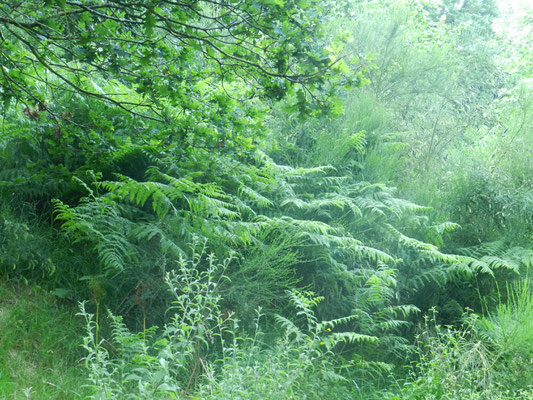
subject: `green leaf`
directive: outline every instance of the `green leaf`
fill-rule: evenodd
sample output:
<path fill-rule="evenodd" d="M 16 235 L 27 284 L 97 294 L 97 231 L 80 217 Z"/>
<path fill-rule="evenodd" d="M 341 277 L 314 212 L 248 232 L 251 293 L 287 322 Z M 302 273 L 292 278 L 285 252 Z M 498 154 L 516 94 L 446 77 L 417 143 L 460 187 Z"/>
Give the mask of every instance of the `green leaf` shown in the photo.
<path fill-rule="evenodd" d="M 145 32 L 148 37 L 150 37 L 153 35 L 155 26 L 156 26 L 157 20 L 154 14 L 149 10 L 147 10 L 145 14 L 145 19 L 144 26 Z"/>

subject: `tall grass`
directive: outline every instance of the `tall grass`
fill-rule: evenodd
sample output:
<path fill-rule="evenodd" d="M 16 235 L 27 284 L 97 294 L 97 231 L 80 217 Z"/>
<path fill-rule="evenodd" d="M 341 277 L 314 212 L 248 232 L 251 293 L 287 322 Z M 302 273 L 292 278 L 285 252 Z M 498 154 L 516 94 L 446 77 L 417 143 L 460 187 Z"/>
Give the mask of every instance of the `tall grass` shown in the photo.
<path fill-rule="evenodd" d="M 533 293 L 529 279 L 522 279 L 506 286 L 506 301 L 499 304 L 494 311 L 487 316 L 480 319 L 478 329 L 481 336 L 493 349 L 495 355 L 492 360 L 495 367 L 503 370 L 500 379 L 502 383 L 509 386 L 520 387 L 533 386 Z"/>
<path fill-rule="evenodd" d="M 459 328 L 438 325 L 435 313 L 428 317 L 417 339 L 419 345 L 417 361 L 408 368 L 408 378 L 398 384 L 397 393 L 384 396 L 387 400 L 436 399 L 461 400 L 529 400 L 533 398 L 533 294 L 529 279 L 523 279 L 507 286 L 505 294 L 506 300 L 502 300 L 496 308 L 482 317 L 472 314 L 465 315 L 464 324 Z"/>

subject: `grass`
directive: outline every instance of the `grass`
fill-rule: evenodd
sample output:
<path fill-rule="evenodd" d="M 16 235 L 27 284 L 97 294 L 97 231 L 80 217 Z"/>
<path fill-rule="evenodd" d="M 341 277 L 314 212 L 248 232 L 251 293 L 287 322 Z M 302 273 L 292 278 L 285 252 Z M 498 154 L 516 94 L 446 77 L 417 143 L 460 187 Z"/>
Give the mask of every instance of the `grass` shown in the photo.
<path fill-rule="evenodd" d="M 45 292 L 37 286 L 31 287 L 0 282 L 0 400 L 9 399 L 39 399 L 70 400 L 83 398 L 84 369 L 79 362 L 82 356 L 80 341 L 82 326 L 76 316 L 77 308 L 59 303 L 57 298 Z"/>
<path fill-rule="evenodd" d="M 478 328 L 483 339 L 494 348 L 495 358 L 491 361 L 505 370 L 500 381 L 514 387 L 528 387 L 533 388 L 533 292 L 530 280 L 526 278 L 508 285 L 506 292 L 507 301 L 500 303 L 494 311 L 487 316 L 480 319 Z"/>

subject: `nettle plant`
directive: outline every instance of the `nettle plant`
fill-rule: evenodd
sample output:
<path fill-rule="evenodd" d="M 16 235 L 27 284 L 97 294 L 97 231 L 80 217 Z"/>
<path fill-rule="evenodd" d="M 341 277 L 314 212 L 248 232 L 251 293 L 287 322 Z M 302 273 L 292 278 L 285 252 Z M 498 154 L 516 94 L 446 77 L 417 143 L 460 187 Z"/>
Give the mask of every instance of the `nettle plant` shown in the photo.
<path fill-rule="evenodd" d="M 226 266 L 216 264 L 214 257 L 209 256 L 204 270 L 201 269 L 203 250 L 194 254 L 192 260 L 181 259 L 176 270 L 167 274 L 165 279 L 174 299 L 168 312 L 173 312 L 170 322 L 160 330 L 155 326 L 137 333 L 132 333 L 123 322 L 121 317 L 115 316 L 109 311 L 108 315 L 111 321 L 112 335 L 108 342 L 98 337 L 99 322 L 86 311 L 85 303 L 80 303 L 81 314 L 86 320 L 87 328 L 84 346 L 87 352 L 85 363 L 89 373 L 88 385 L 92 390 L 92 399 L 115 398 L 119 399 L 136 398 L 150 399 L 163 398 L 179 398 L 193 388 L 202 375 L 210 372 L 210 363 L 207 359 L 209 351 L 223 346 L 225 339 L 225 330 L 229 323 L 224 316 L 218 303 L 220 299 L 217 290 L 220 277 L 215 277 L 216 270 Z"/>
<path fill-rule="evenodd" d="M 238 398 L 258 398 L 262 395 L 275 396 L 269 398 L 320 398 L 331 390 L 342 391 L 347 380 L 339 374 L 339 367 L 347 368 L 335 362 L 334 347 L 344 344 L 377 342 L 377 337 L 341 330 L 355 316 L 319 322 L 312 309 L 323 299 L 307 292 L 289 291 L 288 296 L 296 312 L 294 322 L 278 314 L 275 318 L 282 335 L 273 343 L 266 344 L 261 328 L 262 312 L 258 309 L 253 336 L 240 336 L 237 320 L 222 309 L 219 289 L 222 280 L 227 279 L 223 274 L 231 259 L 219 263 L 213 255 L 205 255 L 205 244 L 187 260 L 182 257 L 174 271 L 167 274 L 166 281 L 174 299 L 168 311 L 172 315 L 169 322 L 162 328 L 153 327 L 133 334 L 118 317 L 109 312 L 113 335 L 107 340 L 98 337 L 98 322 L 86 310 L 84 302 L 80 304 L 80 313 L 85 319 L 87 328 L 83 346 L 87 352 L 84 360 L 89 373 L 88 384 L 92 399 L 139 399 L 226 398 L 230 393 Z"/>

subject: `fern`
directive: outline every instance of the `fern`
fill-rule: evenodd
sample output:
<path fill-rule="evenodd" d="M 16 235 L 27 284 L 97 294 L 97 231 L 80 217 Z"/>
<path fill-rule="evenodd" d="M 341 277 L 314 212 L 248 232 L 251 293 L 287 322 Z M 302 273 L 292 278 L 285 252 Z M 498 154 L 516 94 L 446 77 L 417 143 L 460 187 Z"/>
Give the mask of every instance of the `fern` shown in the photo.
<path fill-rule="evenodd" d="M 72 208 L 58 200 L 53 201 L 55 207 L 56 219 L 62 221 L 62 226 L 75 242 L 87 242 L 92 244 L 99 261 L 101 269 L 105 271 L 112 276 L 132 267 L 136 261 L 136 250 L 133 244 L 128 240 L 127 236 L 133 225 L 129 219 L 121 217 L 114 202 L 104 198 L 100 199 L 92 199 L 88 198 L 76 208 Z"/>
<path fill-rule="evenodd" d="M 243 184 L 239 187 L 238 194 L 251 200 L 260 207 L 265 208 L 271 207 L 274 203 L 269 199 L 257 191 L 250 187 Z"/>
<path fill-rule="evenodd" d="M 142 179 L 135 179 L 126 175 L 116 175 L 118 180 L 108 180 L 94 185 L 102 194 L 92 193 L 76 207 L 68 207 L 61 202 L 56 203 L 57 216 L 62 222 L 66 232 L 81 243 L 87 243 L 92 246 L 104 271 L 110 276 L 150 265 L 155 260 L 165 267 L 186 254 L 186 243 L 196 236 L 207 240 L 211 247 L 222 254 L 270 245 L 272 239 L 264 242 L 266 232 L 293 239 L 297 244 L 293 250 L 299 254 L 298 262 L 291 267 L 296 277 L 324 298 L 320 306 L 313 304 L 293 293 L 287 295 L 295 305 L 297 317 L 304 320 L 308 333 L 320 323 L 317 315 L 326 321 L 337 321 L 319 328 L 335 330 L 326 342 L 329 350 L 341 342 L 350 348 L 365 343 L 384 348 L 388 346 L 396 355 L 406 347 L 397 333 L 406 325 L 405 319 L 416 311 L 416 307 L 399 304 L 398 299 L 430 285 L 444 285 L 451 280 L 469 278 L 480 272 L 489 273 L 495 268 L 509 268 L 512 264 L 441 251 L 445 236 L 457 226 L 450 223 L 430 225 L 427 215 L 428 208 L 397 198 L 394 189 L 382 184 L 373 184 L 342 175 L 334 167 L 295 168 L 278 164 L 260 152 L 254 155 L 255 163 L 246 164 L 215 154 L 212 167 L 206 167 L 197 153 L 180 164 L 168 156 L 150 150 L 150 162 L 155 166 L 147 168 Z M 276 319 L 292 337 L 296 337 L 298 324 L 289 325 L 284 316 Z M 412 225 L 424 233 L 426 241 L 411 236 L 406 232 Z M 336 324 L 343 325 L 350 334 L 332 335 L 339 332 Z M 316 315 L 310 310 L 316 305 L 319 311 Z M 139 269 L 131 277 L 140 276 L 143 272 Z M 366 350 L 357 349 L 362 355 Z"/>
<path fill-rule="evenodd" d="M 430 225 L 426 231 L 425 236 L 426 241 L 433 243 L 436 246 L 440 248 L 444 245 L 445 238 L 449 238 L 451 232 L 452 232 L 461 227 L 457 224 L 452 222 L 447 221 L 436 225 Z"/>
<path fill-rule="evenodd" d="M 459 249 L 459 252 L 470 257 L 474 257 L 496 269 L 501 268 L 509 270 L 518 273 L 523 267 L 524 271 L 533 266 L 533 250 L 517 246 L 509 247 L 504 241 L 497 241 L 493 242 L 483 243 L 477 246 Z"/>

